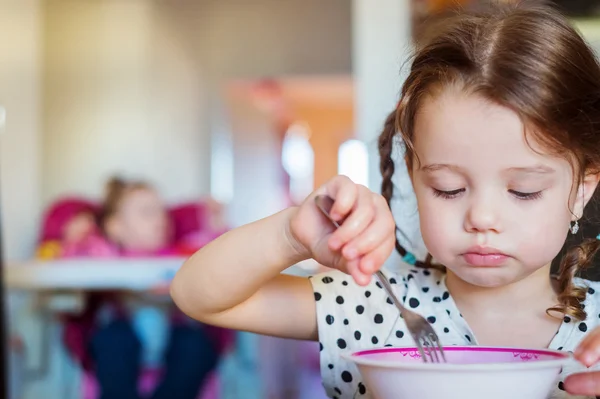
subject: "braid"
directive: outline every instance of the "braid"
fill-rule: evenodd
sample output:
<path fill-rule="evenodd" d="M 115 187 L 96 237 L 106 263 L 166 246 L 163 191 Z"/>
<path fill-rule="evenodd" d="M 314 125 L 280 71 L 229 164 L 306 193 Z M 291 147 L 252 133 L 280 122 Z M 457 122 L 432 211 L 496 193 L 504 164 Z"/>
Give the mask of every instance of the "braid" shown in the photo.
<path fill-rule="evenodd" d="M 587 316 L 582 304 L 586 297 L 587 291 L 587 287 L 578 287 L 573 284 L 573 280 L 578 272 L 589 266 L 594 256 L 600 248 L 600 240 L 596 239 L 586 239 L 580 244 L 568 250 L 561 262 L 558 278 L 558 305 L 547 310 L 548 315 L 553 312 L 571 316 L 578 320 L 584 320 Z"/>
<path fill-rule="evenodd" d="M 397 129 L 396 109 L 389 114 L 385 121 L 383 131 L 379 137 L 378 143 L 380 158 L 380 171 L 382 175 L 381 193 L 390 208 L 393 195 L 393 183 L 392 178 L 395 171 L 395 165 L 392 156 L 394 145 L 394 140 Z M 395 243 L 395 248 L 405 262 L 418 267 L 427 268 L 433 268 L 445 270 L 443 267 L 431 264 L 432 257 L 428 255 L 425 262 L 417 260 L 415 256 L 409 252 L 401 245 L 396 236 Z M 395 230 L 398 231 L 398 226 Z"/>
<path fill-rule="evenodd" d="M 394 135 L 396 134 L 396 109 L 386 117 L 386 119 L 383 130 L 379 138 L 378 144 L 380 157 L 380 171 L 382 175 L 381 193 L 390 206 L 393 195 L 393 184 L 392 179 L 395 169 L 395 165 L 392 156 Z"/>

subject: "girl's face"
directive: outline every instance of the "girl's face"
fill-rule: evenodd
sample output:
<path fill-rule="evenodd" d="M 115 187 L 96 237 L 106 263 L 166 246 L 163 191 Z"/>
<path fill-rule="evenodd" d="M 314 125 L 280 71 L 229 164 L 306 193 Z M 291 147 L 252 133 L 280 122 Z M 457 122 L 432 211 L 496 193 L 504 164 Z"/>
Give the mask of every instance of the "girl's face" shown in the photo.
<path fill-rule="evenodd" d="M 150 252 L 162 249 L 167 245 L 168 233 L 168 225 L 167 212 L 164 204 L 161 199 L 155 191 L 150 189 L 135 189 L 125 194 L 118 208 L 117 212 L 109 221 L 109 234 L 113 240 L 117 241 L 127 250 L 145 252 Z"/>
<path fill-rule="evenodd" d="M 542 267 L 549 265 L 564 244 L 573 215 L 581 216 L 585 202 L 590 198 L 598 182 L 597 178 L 587 178 L 579 188 L 574 187 L 573 170 L 567 159 L 552 156 L 529 135 L 526 142 L 524 125 L 517 114 L 511 110 L 484 100 L 478 96 L 463 94 L 456 90 L 447 90 L 423 101 L 415 122 L 414 145 L 416 156 L 411 166 L 413 183 L 417 198 L 424 241 L 433 258 L 444 265 L 465 282 L 478 286 L 497 287 L 522 279 Z"/>

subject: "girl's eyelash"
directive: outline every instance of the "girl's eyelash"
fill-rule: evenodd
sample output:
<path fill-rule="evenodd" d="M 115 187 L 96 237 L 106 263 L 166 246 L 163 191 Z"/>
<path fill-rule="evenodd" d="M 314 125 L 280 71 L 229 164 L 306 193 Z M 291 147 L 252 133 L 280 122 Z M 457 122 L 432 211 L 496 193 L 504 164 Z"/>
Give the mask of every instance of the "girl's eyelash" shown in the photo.
<path fill-rule="evenodd" d="M 461 189 L 451 190 L 447 191 L 435 189 L 433 188 L 434 196 L 446 199 L 452 199 L 457 197 L 466 190 L 462 187 Z M 542 197 L 542 191 L 533 192 L 529 193 L 521 192 L 513 190 L 508 191 L 519 200 L 534 200 L 538 199 Z"/>
<path fill-rule="evenodd" d="M 509 190 L 510 193 L 518 199 L 521 200 L 533 200 L 538 199 L 542 197 L 542 191 L 539 191 L 530 193 L 526 193 L 513 190 Z"/>
<path fill-rule="evenodd" d="M 466 190 L 462 188 L 460 189 L 446 191 L 435 189 L 433 189 L 434 195 L 434 196 L 439 197 L 446 199 L 452 199 L 458 196 Z"/>

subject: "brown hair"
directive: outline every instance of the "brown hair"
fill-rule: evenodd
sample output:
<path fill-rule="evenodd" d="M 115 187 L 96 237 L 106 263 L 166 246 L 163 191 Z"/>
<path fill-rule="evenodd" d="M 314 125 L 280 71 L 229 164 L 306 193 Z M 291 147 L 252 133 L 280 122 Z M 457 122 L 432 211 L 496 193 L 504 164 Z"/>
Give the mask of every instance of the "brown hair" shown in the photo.
<path fill-rule="evenodd" d="M 100 217 L 100 224 L 103 230 L 105 228 L 106 222 L 109 219 L 117 213 L 123 200 L 127 194 L 133 191 L 143 189 L 141 190 L 153 189 L 148 183 L 141 181 L 127 181 L 119 177 L 113 177 L 106 183 L 104 202 L 103 200 L 102 209 Z"/>
<path fill-rule="evenodd" d="M 447 18 L 443 23 L 436 26 L 436 34 L 427 36 L 427 42 L 420 44 L 412 61 L 410 72 L 403 86 L 399 105 L 388 117 L 379 140 L 380 167 L 383 178 L 382 193 L 389 204 L 393 194 L 392 176 L 394 172 L 392 153 L 397 131 L 403 139 L 408 164 L 418 160 L 413 147 L 414 126 L 416 114 L 422 100 L 436 90 L 451 85 L 513 110 L 517 113 L 528 128 L 525 134 L 536 139 L 556 154 L 566 154 L 573 166 L 576 181 L 580 182 L 586 173 L 600 172 L 600 67 L 590 48 L 562 14 L 549 6 L 520 2 L 516 4 L 497 4 L 485 10 L 462 12 Z M 573 280 L 576 273 L 588 264 L 600 246 L 600 240 L 587 240 L 582 244 L 570 249 L 562 260 L 559 273 L 558 305 L 548 310 L 584 319 L 586 314 L 581 303 L 585 298 L 586 290 L 574 287 Z M 407 252 L 397 243 L 397 248 L 402 255 Z M 427 267 L 429 262 L 423 262 L 418 265 Z"/>

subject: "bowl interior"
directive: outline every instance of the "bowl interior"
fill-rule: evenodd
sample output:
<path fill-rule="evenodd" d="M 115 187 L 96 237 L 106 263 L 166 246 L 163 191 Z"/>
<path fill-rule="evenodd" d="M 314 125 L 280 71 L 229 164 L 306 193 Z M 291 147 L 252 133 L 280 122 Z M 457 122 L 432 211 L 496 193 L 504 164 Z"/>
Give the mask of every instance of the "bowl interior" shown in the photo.
<path fill-rule="evenodd" d="M 498 364 L 532 362 L 560 361 L 564 361 L 570 358 L 569 353 L 550 350 L 510 348 L 500 348 L 469 346 L 465 347 L 453 346 L 444 348 L 445 356 L 448 364 L 464 365 L 475 364 Z M 356 352 L 351 355 L 352 360 L 359 362 L 366 361 L 371 364 L 380 362 L 385 364 L 402 363 L 416 363 L 423 364 L 421 357 L 416 347 L 398 348 L 386 347 L 388 348 L 373 349 Z"/>

